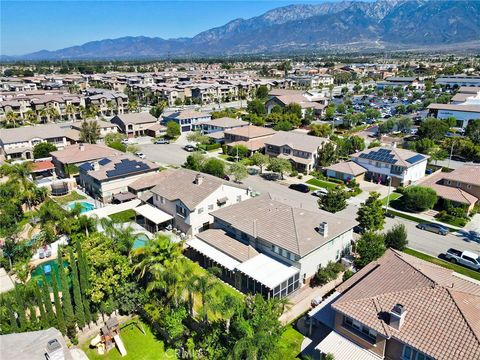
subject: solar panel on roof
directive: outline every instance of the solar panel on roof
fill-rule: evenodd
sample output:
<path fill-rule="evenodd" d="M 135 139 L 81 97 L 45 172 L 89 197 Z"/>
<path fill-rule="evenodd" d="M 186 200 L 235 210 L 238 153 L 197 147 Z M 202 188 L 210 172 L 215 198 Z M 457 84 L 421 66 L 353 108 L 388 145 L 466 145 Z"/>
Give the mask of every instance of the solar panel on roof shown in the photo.
<path fill-rule="evenodd" d="M 103 166 L 104 165 L 105 165 L 111 162 L 111 160 L 107 158 L 102 158 L 104 159 L 99 160 L 98 163 Z"/>
<path fill-rule="evenodd" d="M 120 176 L 131 173 L 145 170 L 149 170 L 149 166 L 145 163 L 134 160 L 127 159 L 123 159 L 119 163 L 115 165 L 115 169 L 106 171 L 106 174 L 108 178 Z"/>
<path fill-rule="evenodd" d="M 425 156 L 418 154 L 411 157 L 406 160 L 406 161 L 412 164 L 422 160 L 426 157 Z"/>

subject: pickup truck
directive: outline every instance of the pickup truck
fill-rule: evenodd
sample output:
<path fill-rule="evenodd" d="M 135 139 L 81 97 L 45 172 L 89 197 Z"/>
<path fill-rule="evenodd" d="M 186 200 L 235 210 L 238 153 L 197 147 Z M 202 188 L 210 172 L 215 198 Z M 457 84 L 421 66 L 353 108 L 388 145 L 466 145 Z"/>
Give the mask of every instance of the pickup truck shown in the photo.
<path fill-rule="evenodd" d="M 468 251 L 462 251 L 451 248 L 446 251 L 445 258 L 453 263 L 457 263 L 464 266 L 475 270 L 480 271 L 480 256 L 472 252 Z"/>

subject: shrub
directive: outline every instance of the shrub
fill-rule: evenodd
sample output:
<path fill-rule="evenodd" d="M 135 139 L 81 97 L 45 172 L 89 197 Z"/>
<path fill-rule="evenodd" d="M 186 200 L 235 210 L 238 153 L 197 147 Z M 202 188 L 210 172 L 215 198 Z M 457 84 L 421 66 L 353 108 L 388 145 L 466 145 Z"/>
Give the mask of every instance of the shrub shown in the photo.
<path fill-rule="evenodd" d="M 344 266 L 340 263 L 334 262 L 329 262 L 326 267 L 321 267 L 318 271 L 315 276 L 315 284 L 322 285 L 323 285 L 331 281 L 336 279 L 339 273 L 345 270 Z"/>
<path fill-rule="evenodd" d="M 386 232 L 385 237 L 385 246 L 393 248 L 397 250 L 403 251 L 406 246 L 407 246 L 408 242 L 407 236 L 407 232 L 406 228 L 404 224 L 397 224 L 393 228 Z"/>
<path fill-rule="evenodd" d="M 291 178 L 292 177 L 296 177 L 298 175 L 298 171 L 294 170 L 290 173 Z"/>
<path fill-rule="evenodd" d="M 354 272 L 351 270 L 346 270 L 343 275 L 342 280 L 345 281 L 347 280 L 354 275 Z"/>
<path fill-rule="evenodd" d="M 437 194 L 433 189 L 419 186 L 411 186 L 404 190 L 402 199 L 405 209 L 418 212 L 424 211 L 433 207 L 437 201 Z"/>
<path fill-rule="evenodd" d="M 302 173 L 301 175 L 300 173 L 297 177 L 298 179 L 302 179 L 303 177 Z"/>

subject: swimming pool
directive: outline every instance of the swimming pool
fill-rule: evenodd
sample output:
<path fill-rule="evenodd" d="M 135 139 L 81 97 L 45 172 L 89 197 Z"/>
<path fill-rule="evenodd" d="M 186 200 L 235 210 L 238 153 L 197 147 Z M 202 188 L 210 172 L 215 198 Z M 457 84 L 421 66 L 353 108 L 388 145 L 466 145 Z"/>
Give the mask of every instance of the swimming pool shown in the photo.
<path fill-rule="evenodd" d="M 58 287 L 61 291 L 61 284 L 58 272 L 58 263 L 56 259 L 52 259 L 41 264 L 36 267 L 32 272 L 31 277 L 32 281 L 38 282 L 41 286 L 43 281 L 42 272 L 42 268 L 45 273 L 47 282 L 50 288 L 52 285 L 52 274 L 55 273 Z M 65 269 L 68 265 L 68 262 L 64 261 L 63 265 Z M 67 273 L 68 279 L 70 283 L 70 277 Z"/>
<path fill-rule="evenodd" d="M 68 205 L 68 209 L 72 210 L 73 209 L 74 209 L 77 204 L 79 204 L 81 208 L 80 213 L 84 213 L 95 209 L 95 205 L 91 203 L 83 201 L 77 202 L 77 201 L 75 202 L 70 202 Z"/>
<path fill-rule="evenodd" d="M 144 247 L 146 246 L 150 239 L 144 234 L 138 234 L 132 246 L 132 250 L 133 250 Z"/>

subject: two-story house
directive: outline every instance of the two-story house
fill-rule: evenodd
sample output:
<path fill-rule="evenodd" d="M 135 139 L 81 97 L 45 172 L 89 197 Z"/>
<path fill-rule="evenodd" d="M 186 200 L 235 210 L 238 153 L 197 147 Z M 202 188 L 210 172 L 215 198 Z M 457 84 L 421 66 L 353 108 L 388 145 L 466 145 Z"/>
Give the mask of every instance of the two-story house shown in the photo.
<path fill-rule="evenodd" d="M 311 311 L 310 333 L 317 327 L 322 327 L 322 334 L 330 331 L 315 348 L 323 355 L 331 353 L 336 360 L 348 360 L 352 359 L 373 360 L 385 359 L 390 360 L 468 360 L 480 358 L 480 324 L 478 320 L 480 297 L 480 285 L 473 280 L 445 268 L 389 248 L 382 257 L 366 266 L 338 287 L 335 292 Z"/>
<path fill-rule="evenodd" d="M 268 138 L 265 142 L 265 154 L 273 157 L 277 157 L 287 159 L 291 162 L 294 169 L 300 172 L 307 174 L 317 168 L 318 151 L 330 140 L 327 139 L 296 132 L 290 132 L 280 131 Z"/>
<path fill-rule="evenodd" d="M 224 140 L 225 144 L 231 147 L 239 145 L 245 146 L 251 152 L 262 151 L 265 147 L 265 143 L 269 137 L 273 136 L 277 132 L 270 128 L 256 126 L 254 125 L 247 125 L 249 126 L 240 127 L 229 129 L 224 131 Z"/>
<path fill-rule="evenodd" d="M 157 119 L 148 112 L 141 112 L 139 113 L 135 113 L 119 114 L 115 116 L 110 120 L 112 124 L 114 124 L 118 126 L 122 133 L 126 134 L 128 138 L 132 138 L 138 136 L 143 136 L 147 135 L 156 137 L 156 132 L 159 131 L 159 123 Z"/>
<path fill-rule="evenodd" d="M 421 154 L 408 150 L 394 147 L 390 148 L 384 147 L 374 147 L 351 155 L 351 160 L 366 169 L 365 180 L 387 184 L 391 181 L 392 186 L 407 186 L 416 182 L 425 176 L 425 172 L 429 156 Z"/>
<path fill-rule="evenodd" d="M 45 125 L 27 126 L 19 128 L 1 129 L 0 132 L 0 146 L 1 154 L 7 159 L 33 159 L 33 150 L 36 145 L 43 142 L 48 142 L 54 145 L 59 149 L 62 149 L 71 143 L 66 138 L 65 130 L 56 124 L 43 124 Z"/>
<path fill-rule="evenodd" d="M 259 293 L 268 298 L 274 297 L 278 298 L 289 296 L 311 279 L 321 266 L 325 266 L 330 261 L 339 261 L 344 254 L 349 253 L 353 237 L 353 227 L 358 223 L 354 220 L 341 218 L 320 210 L 315 212 L 295 207 L 273 199 L 268 193 L 210 213 L 214 220 L 212 228 L 201 233 L 194 239 L 187 242 L 190 249 L 190 255 L 204 267 L 216 266 L 222 269 L 222 278 L 241 291 Z"/>
<path fill-rule="evenodd" d="M 207 174 L 200 173 L 186 169 L 166 170 L 159 173 L 159 181 L 150 191 L 150 195 L 141 197 L 146 201 L 146 205 L 159 210 L 150 212 L 154 215 L 150 218 L 147 212 L 138 215 L 147 215 L 143 225 L 148 229 L 156 229 L 159 224 L 158 219 L 163 219 L 159 212 L 169 215 L 173 220 L 171 225 L 187 235 L 194 235 L 209 228 L 214 218 L 209 214 L 215 210 L 243 201 L 251 197 L 250 192 L 247 188 Z M 159 215 L 157 220 L 155 213 Z"/>
<path fill-rule="evenodd" d="M 110 202 L 115 194 L 128 193 L 128 186 L 146 174 L 158 171 L 160 166 L 147 160 L 140 159 L 136 157 L 123 155 L 108 157 L 93 161 L 84 163 L 79 166 L 79 183 L 85 190 L 89 194 L 105 203 Z"/>
<path fill-rule="evenodd" d="M 191 131 L 196 129 L 197 124 L 203 123 L 207 122 L 211 120 L 211 115 L 207 113 L 204 113 L 191 110 L 184 110 L 182 111 L 178 111 L 164 116 L 162 122 L 162 123 L 166 124 L 171 121 L 173 121 L 179 124 L 182 132 L 186 132 Z"/>

